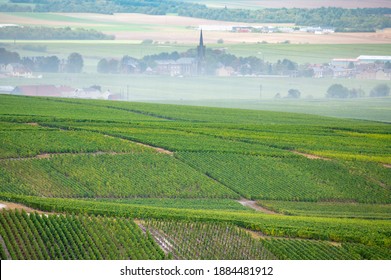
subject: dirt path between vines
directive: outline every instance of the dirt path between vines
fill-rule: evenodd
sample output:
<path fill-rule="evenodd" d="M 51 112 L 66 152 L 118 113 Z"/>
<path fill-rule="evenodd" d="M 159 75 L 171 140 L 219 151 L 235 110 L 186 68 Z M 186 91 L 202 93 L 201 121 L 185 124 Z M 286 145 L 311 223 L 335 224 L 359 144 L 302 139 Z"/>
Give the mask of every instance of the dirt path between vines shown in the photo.
<path fill-rule="evenodd" d="M 39 159 L 47 159 L 53 156 L 58 155 L 105 155 L 103 154 L 112 155 L 120 155 L 129 154 L 132 152 L 108 152 L 98 151 L 96 152 L 84 152 L 64 153 L 45 153 L 39 154 L 35 156 L 27 157 L 4 158 L 0 159 L 0 161 L 11 160 L 20 160 Z"/>
<path fill-rule="evenodd" d="M 157 230 L 149 228 L 147 230 L 147 228 L 140 220 L 136 219 L 134 219 L 134 221 L 139 227 L 143 232 L 145 235 L 148 230 L 153 237 L 159 246 L 164 252 L 165 254 L 169 254 L 170 253 L 173 255 L 174 259 L 179 259 L 177 255 L 173 253 L 173 246 L 165 236 Z"/>
<path fill-rule="evenodd" d="M 141 146 L 146 147 L 153 149 L 159 153 L 161 153 L 165 154 L 170 155 L 172 156 L 174 153 L 172 151 L 166 150 L 162 148 L 151 146 L 143 143 L 131 141 L 132 142 L 136 144 Z"/>
<path fill-rule="evenodd" d="M 309 159 L 316 159 L 327 160 L 331 160 L 331 159 L 315 155 L 306 153 L 304 153 L 297 151 L 291 151 L 295 154 L 303 156 Z"/>
<path fill-rule="evenodd" d="M 13 161 L 18 160 L 40 159 L 47 159 L 53 157 L 51 156 L 60 155 L 121 155 L 132 154 L 132 152 L 110 152 L 98 151 L 96 152 L 85 152 L 63 153 L 45 153 L 39 154 L 35 156 L 27 157 L 1 158 L 0 161 L 13 160 Z M 165 154 L 169 155 L 173 155 L 174 153 L 170 151 L 164 149 L 151 146 L 141 143 L 131 141 L 131 142 L 141 146 L 150 148 L 156 151 L 156 152 Z"/>
<path fill-rule="evenodd" d="M 49 214 L 53 214 L 54 213 L 45 212 L 35 209 L 25 206 L 26 205 L 10 202 L 8 202 L 0 201 L 0 210 L 3 209 L 12 210 L 17 209 L 26 211 L 27 213 L 31 213 L 36 212 L 40 214 L 45 214 L 45 215 Z"/>
<path fill-rule="evenodd" d="M 238 202 L 242 205 L 246 207 L 248 207 L 260 212 L 267 214 L 279 214 L 279 213 L 272 211 L 261 206 L 256 203 L 256 201 L 253 201 L 242 198 L 243 199 L 238 200 Z"/>

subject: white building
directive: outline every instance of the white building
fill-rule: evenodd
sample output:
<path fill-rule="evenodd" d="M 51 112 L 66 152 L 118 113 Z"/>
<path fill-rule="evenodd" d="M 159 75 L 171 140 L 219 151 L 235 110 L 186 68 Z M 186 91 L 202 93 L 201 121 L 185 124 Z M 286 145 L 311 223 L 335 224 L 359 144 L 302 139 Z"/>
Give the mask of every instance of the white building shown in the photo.
<path fill-rule="evenodd" d="M 391 56 L 375 56 L 365 55 L 361 55 L 356 59 L 360 62 L 359 63 L 365 64 L 376 63 L 376 62 L 381 63 L 391 62 Z"/>

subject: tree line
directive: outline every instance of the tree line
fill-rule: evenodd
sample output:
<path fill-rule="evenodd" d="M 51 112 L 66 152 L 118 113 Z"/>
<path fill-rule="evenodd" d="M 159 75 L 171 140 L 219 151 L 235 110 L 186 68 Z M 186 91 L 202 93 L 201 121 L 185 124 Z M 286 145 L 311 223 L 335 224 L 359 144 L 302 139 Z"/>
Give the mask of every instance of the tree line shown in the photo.
<path fill-rule="evenodd" d="M 79 28 L 73 29 L 69 27 L 60 28 L 42 27 L 26 27 L 12 26 L 8 27 L 0 28 L 0 39 L 9 39 L 16 40 L 14 39 L 31 40 L 112 40 L 116 37 L 112 35 L 107 35 L 101 32 L 95 30 L 89 29 Z"/>
<path fill-rule="evenodd" d="M 210 75 L 215 75 L 217 69 L 224 67 L 230 67 L 235 72 L 241 75 L 293 75 L 294 72 L 296 75 L 312 77 L 313 72 L 309 73 L 305 68 L 301 69 L 297 63 L 288 59 L 283 59 L 273 63 L 261 59 L 254 56 L 244 57 L 238 57 L 221 50 L 215 49 L 206 49 L 205 58 L 205 74 Z M 197 57 L 197 50 L 194 48 L 181 53 L 177 52 L 177 51 L 170 53 L 165 52 L 157 54 L 144 56 L 143 58 L 139 59 L 127 56 L 123 56 L 121 59 L 107 58 L 109 59 L 103 58 L 98 62 L 97 71 L 101 73 L 126 73 L 133 72 L 128 67 L 136 68 L 138 72 L 143 72 L 150 68 L 154 68 L 158 60 L 173 60 L 175 61 L 181 58 L 192 58 Z"/>
<path fill-rule="evenodd" d="M 362 31 L 371 32 L 377 29 L 382 29 L 391 27 L 391 8 L 366 8 L 348 9 L 332 7 L 325 7 L 313 9 L 295 8 L 273 8 L 253 10 L 245 9 L 209 8 L 205 5 L 193 3 L 170 0 L 88 0 L 81 1 L 77 0 L 10 0 L 10 2 L 17 3 L 31 3 L 36 4 L 35 8 L 12 5 L 4 5 L 0 6 L 0 11 L 19 11 L 23 8 L 36 12 L 86 12 L 110 14 L 113 13 L 138 13 L 154 15 L 164 15 L 169 13 L 173 13 L 184 16 L 217 20 L 244 22 L 281 23 L 293 23 L 297 25 L 308 26 L 326 26 L 336 28 L 336 31 L 345 32 L 355 32 Z"/>
<path fill-rule="evenodd" d="M 366 95 L 365 91 L 360 88 L 348 88 L 340 84 L 332 84 L 327 90 L 325 96 L 326 98 L 335 99 L 359 98 L 365 97 Z M 372 88 L 369 93 L 369 97 L 386 97 L 390 95 L 391 88 L 388 85 L 383 83 L 384 84 L 379 84 Z M 301 96 L 301 92 L 297 89 L 288 89 L 288 94 L 283 98 L 292 99 L 299 99 Z M 280 93 L 277 93 L 274 98 L 278 99 L 282 97 Z"/>
<path fill-rule="evenodd" d="M 30 70 L 34 72 L 54 72 L 52 73 L 60 72 L 79 73 L 82 71 L 84 64 L 84 60 L 82 56 L 78 53 L 72 53 L 68 56 L 66 60 L 62 60 L 55 56 L 22 57 L 16 52 L 10 52 L 3 48 L 0 48 L 0 63 L 5 65 L 10 64 L 20 64 Z"/>
<path fill-rule="evenodd" d="M 354 88 L 350 89 L 340 84 L 332 84 L 328 89 L 326 94 L 326 98 L 355 98 L 364 97 L 365 93 L 362 89 L 358 89 Z M 376 86 L 370 91 L 370 97 L 386 97 L 390 95 L 390 87 L 386 84 L 380 84 Z"/>

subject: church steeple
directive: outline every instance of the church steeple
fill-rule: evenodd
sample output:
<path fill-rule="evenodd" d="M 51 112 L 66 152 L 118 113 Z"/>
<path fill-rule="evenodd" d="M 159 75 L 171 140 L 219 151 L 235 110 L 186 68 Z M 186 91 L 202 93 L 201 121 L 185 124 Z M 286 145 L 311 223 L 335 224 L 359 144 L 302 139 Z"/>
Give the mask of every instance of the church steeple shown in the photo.
<path fill-rule="evenodd" d="M 199 44 L 197 47 L 197 70 L 198 74 L 202 74 L 206 71 L 204 71 L 205 67 L 204 68 L 205 58 L 205 50 L 206 48 L 203 41 L 203 35 L 202 28 L 200 32 L 200 37 Z"/>
<path fill-rule="evenodd" d="M 201 61 L 204 60 L 205 54 L 205 47 L 203 41 L 203 37 L 202 28 L 200 32 L 200 37 L 199 44 L 197 48 L 197 59 Z"/>

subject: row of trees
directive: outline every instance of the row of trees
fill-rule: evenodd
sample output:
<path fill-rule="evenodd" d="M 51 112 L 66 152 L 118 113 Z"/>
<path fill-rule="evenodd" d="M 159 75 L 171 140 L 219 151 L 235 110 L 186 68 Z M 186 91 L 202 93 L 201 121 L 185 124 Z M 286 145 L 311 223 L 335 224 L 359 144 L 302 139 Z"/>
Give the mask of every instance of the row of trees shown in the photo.
<path fill-rule="evenodd" d="M 295 23 L 296 25 L 319 26 L 331 26 L 342 32 L 347 31 L 371 31 L 391 27 L 391 18 L 387 15 L 391 14 L 391 8 L 378 8 L 348 9 L 332 7 L 312 9 L 295 8 L 289 9 L 284 8 L 274 9 L 261 9 L 257 10 L 243 9 L 223 9 L 209 8 L 204 5 L 180 1 L 166 0 L 93 0 L 86 1 L 70 0 L 10 0 L 14 3 L 32 3 L 36 4 L 33 12 L 83 12 L 106 13 L 118 13 L 123 12 L 140 13 L 156 15 L 164 15 L 168 13 L 175 13 L 181 16 L 185 16 L 218 20 L 245 22 L 280 23 Z M 13 7 L 17 10 L 21 9 L 21 6 L 15 5 L 1 5 L 1 11 L 9 11 Z"/>
<path fill-rule="evenodd" d="M 3 48 L 0 48 L 0 64 L 6 65 L 11 64 L 20 64 L 32 71 L 37 72 L 60 72 L 79 73 L 82 71 L 84 64 L 84 60 L 82 56 L 78 53 L 72 53 L 68 56 L 66 60 L 62 60 L 56 56 L 25 57 L 21 58 L 18 52 L 10 52 Z"/>
<path fill-rule="evenodd" d="M 364 97 L 365 93 L 362 89 L 358 89 L 354 88 L 350 89 L 340 84 L 334 84 L 329 87 L 327 91 L 326 98 L 355 98 Z M 390 95 L 390 87 L 386 84 L 380 84 L 376 86 L 370 91 L 370 97 L 385 97 Z"/>
<path fill-rule="evenodd" d="M 116 37 L 112 35 L 107 35 L 101 32 L 94 30 L 88 30 L 83 28 L 79 28 L 73 29 L 69 27 L 61 28 L 39 27 L 5 27 L 0 29 L 0 39 L 11 39 L 44 40 L 112 40 Z"/>
<path fill-rule="evenodd" d="M 340 84 L 332 84 L 328 89 L 326 94 L 326 98 L 356 98 L 365 97 L 366 94 L 364 90 L 355 88 L 350 89 Z M 373 88 L 370 92 L 370 97 L 386 97 L 390 95 L 390 87 L 386 84 L 379 84 Z M 288 89 L 288 94 L 283 98 L 294 99 L 299 99 L 302 93 L 297 89 Z M 275 94 L 275 98 L 280 98 L 282 97 L 280 93 Z"/>
<path fill-rule="evenodd" d="M 365 97 L 366 94 L 364 90 L 355 88 L 350 89 L 340 84 L 332 84 L 328 89 L 326 94 L 326 98 L 356 98 Z M 386 84 L 379 84 L 373 88 L 370 92 L 370 97 L 386 97 L 390 95 L 390 87 Z M 301 92 L 297 89 L 290 88 L 287 94 L 284 98 L 291 99 L 299 99 L 301 96 Z M 273 97 L 277 99 L 282 98 L 281 93 L 278 93 Z"/>

